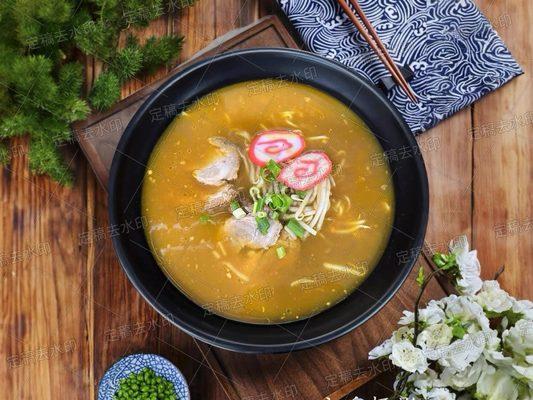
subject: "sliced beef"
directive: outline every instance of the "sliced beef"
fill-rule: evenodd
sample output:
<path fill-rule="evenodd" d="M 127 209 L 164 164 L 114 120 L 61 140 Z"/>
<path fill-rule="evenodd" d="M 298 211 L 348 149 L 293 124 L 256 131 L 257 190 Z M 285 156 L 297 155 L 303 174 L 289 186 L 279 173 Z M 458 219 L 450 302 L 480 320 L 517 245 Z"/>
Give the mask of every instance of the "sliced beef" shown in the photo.
<path fill-rule="evenodd" d="M 230 181 L 236 179 L 238 174 L 240 159 L 237 146 L 228 140 L 222 137 L 212 137 L 207 141 L 211 144 L 219 148 L 222 154 L 209 164 L 203 168 L 194 171 L 195 178 L 200 182 L 207 185 L 222 186 L 226 181 Z"/>
<path fill-rule="evenodd" d="M 229 207 L 231 201 L 237 197 L 238 193 L 234 185 L 230 184 L 224 184 L 217 192 L 213 194 L 208 197 L 204 206 L 204 211 L 211 213 L 217 212 Z"/>
<path fill-rule="evenodd" d="M 276 220 L 269 220 L 270 226 L 266 234 L 263 234 L 258 230 L 256 221 L 254 215 L 249 214 L 241 219 L 231 218 L 226 221 L 224 225 L 224 231 L 225 233 L 233 243 L 239 247 L 247 247 L 253 249 L 267 248 L 275 244 L 279 237 L 282 226 L 280 222 Z"/>

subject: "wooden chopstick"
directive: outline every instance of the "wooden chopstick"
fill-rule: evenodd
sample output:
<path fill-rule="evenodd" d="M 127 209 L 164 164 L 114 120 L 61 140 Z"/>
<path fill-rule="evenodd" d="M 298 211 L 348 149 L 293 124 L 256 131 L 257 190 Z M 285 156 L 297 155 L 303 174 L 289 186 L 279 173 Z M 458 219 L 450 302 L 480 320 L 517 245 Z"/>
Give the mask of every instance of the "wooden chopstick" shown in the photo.
<path fill-rule="evenodd" d="M 380 39 L 375 30 L 358 3 L 357 0 L 349 0 L 361 20 L 361 22 L 348 5 L 345 0 L 337 0 L 352 22 L 391 74 L 394 79 L 412 101 L 417 103 L 417 97 L 403 76 L 400 70 L 391 57 L 386 48 Z"/>

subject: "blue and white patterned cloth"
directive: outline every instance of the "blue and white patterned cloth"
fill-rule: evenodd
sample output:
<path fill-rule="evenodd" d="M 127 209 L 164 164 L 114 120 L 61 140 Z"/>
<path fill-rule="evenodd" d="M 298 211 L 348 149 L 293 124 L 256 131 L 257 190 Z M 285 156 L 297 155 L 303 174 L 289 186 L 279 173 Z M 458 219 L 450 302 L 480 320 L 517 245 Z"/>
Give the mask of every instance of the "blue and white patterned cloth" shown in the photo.
<path fill-rule="evenodd" d="M 428 129 L 489 92 L 496 89 L 523 72 L 489 22 L 470 0 L 359 0 L 360 4 L 396 63 L 400 65 L 408 64 L 414 72 L 414 77 L 410 83 L 420 100 L 419 104 L 413 104 L 397 86 L 389 94 L 389 98 L 401 113 L 413 132 L 418 133 Z M 334 59 L 353 69 L 375 83 L 389 74 L 348 18 L 342 11 L 336 0 L 279 0 L 281 7 L 297 30 L 308 49 L 327 58 Z"/>

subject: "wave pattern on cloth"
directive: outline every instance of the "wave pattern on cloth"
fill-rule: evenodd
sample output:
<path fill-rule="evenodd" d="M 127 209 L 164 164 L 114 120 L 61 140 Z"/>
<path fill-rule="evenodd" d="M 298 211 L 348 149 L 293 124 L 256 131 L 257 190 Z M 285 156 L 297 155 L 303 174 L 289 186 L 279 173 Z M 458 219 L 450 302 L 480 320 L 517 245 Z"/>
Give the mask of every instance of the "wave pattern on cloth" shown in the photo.
<path fill-rule="evenodd" d="M 399 88 L 395 88 L 387 95 L 401 113 L 413 132 L 418 133 L 426 130 L 491 91 L 496 89 L 523 72 L 489 22 L 471 0 L 359 0 L 360 4 L 396 63 L 400 65 L 408 64 L 414 72 L 414 77 L 410 83 L 420 100 L 418 104 L 413 104 Z M 336 0 L 279 0 L 282 9 L 301 36 L 308 49 L 327 58 L 334 59 L 353 69 L 375 83 L 382 77 L 390 75 L 385 68 L 344 13 Z"/>

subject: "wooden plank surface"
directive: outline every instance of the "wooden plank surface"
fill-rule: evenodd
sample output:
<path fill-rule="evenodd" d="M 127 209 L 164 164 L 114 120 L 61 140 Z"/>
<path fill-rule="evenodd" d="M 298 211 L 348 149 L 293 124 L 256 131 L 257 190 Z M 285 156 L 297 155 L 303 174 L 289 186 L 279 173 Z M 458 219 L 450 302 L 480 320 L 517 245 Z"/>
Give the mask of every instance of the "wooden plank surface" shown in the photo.
<path fill-rule="evenodd" d="M 473 208 L 472 230 L 474 242 L 478 248 L 485 278 L 491 278 L 501 265 L 505 265 L 507 271 L 499 278 L 503 287 L 518 296 L 533 298 L 533 274 L 528 263 L 533 253 L 533 192 L 531 183 L 533 179 L 533 148 L 532 143 L 533 119 L 533 43 L 531 32 L 528 28 L 533 20 L 533 5 L 531 1 L 518 1 L 500 5 L 490 0 L 483 0 L 480 4 L 487 16 L 496 26 L 504 41 L 509 44 L 514 55 L 525 71 L 525 75 L 510 82 L 501 92 L 492 93 L 473 106 L 473 186 L 472 190 Z"/>
<path fill-rule="evenodd" d="M 345 380 L 368 367 L 365 355 L 369 348 L 382 339 L 378 329 L 366 330 L 364 326 L 329 345 L 288 355 L 248 356 L 222 351 L 213 351 L 221 365 L 213 366 L 192 340 L 176 328 L 169 327 L 140 297 L 126 279 L 117 262 L 107 236 L 86 244 L 87 232 L 97 232 L 108 227 L 106 194 L 99 185 L 76 146 L 68 149 L 77 178 L 75 188 L 63 189 L 44 178 L 28 175 L 24 140 L 12 142 L 13 164 L 1 170 L 0 251 L 2 255 L 0 295 L 2 306 L 0 346 L 3 350 L 0 371 L 6 399 L 94 399 L 97 383 L 108 365 L 123 354 L 138 351 L 158 352 L 174 361 L 190 380 L 193 399 L 315 399 L 334 390 Z M 518 297 L 533 297 L 529 261 L 533 257 L 531 227 L 531 118 L 533 94 L 530 74 L 533 63 L 529 26 L 533 20 L 532 5 L 526 0 L 505 3 L 483 0 L 478 4 L 497 26 L 500 33 L 526 71 L 524 75 L 420 137 L 420 142 L 437 138 L 438 148 L 424 153 L 430 179 L 431 200 L 428 242 L 438 247 L 457 234 L 466 232 L 480 251 L 484 277 L 489 277 L 505 262 L 507 269 L 501 280 L 504 287 Z M 217 36 L 254 20 L 276 7 L 269 2 L 254 0 L 200 0 L 196 6 L 173 18 L 157 22 L 144 33 L 163 32 L 168 29 L 183 33 L 188 38 L 181 58 L 185 60 Z M 406 283 L 395 304 L 390 304 L 371 321 L 383 330 L 390 330 L 401 309 L 411 306 L 405 294 L 412 290 L 412 280 Z M 490 124 L 501 124 L 521 116 L 528 121 L 492 134 Z M 124 97 L 141 87 L 144 82 L 132 82 L 123 89 Z M 102 67 L 87 60 L 88 77 L 92 77 Z M 316 373 L 301 374 L 310 363 Z"/>

